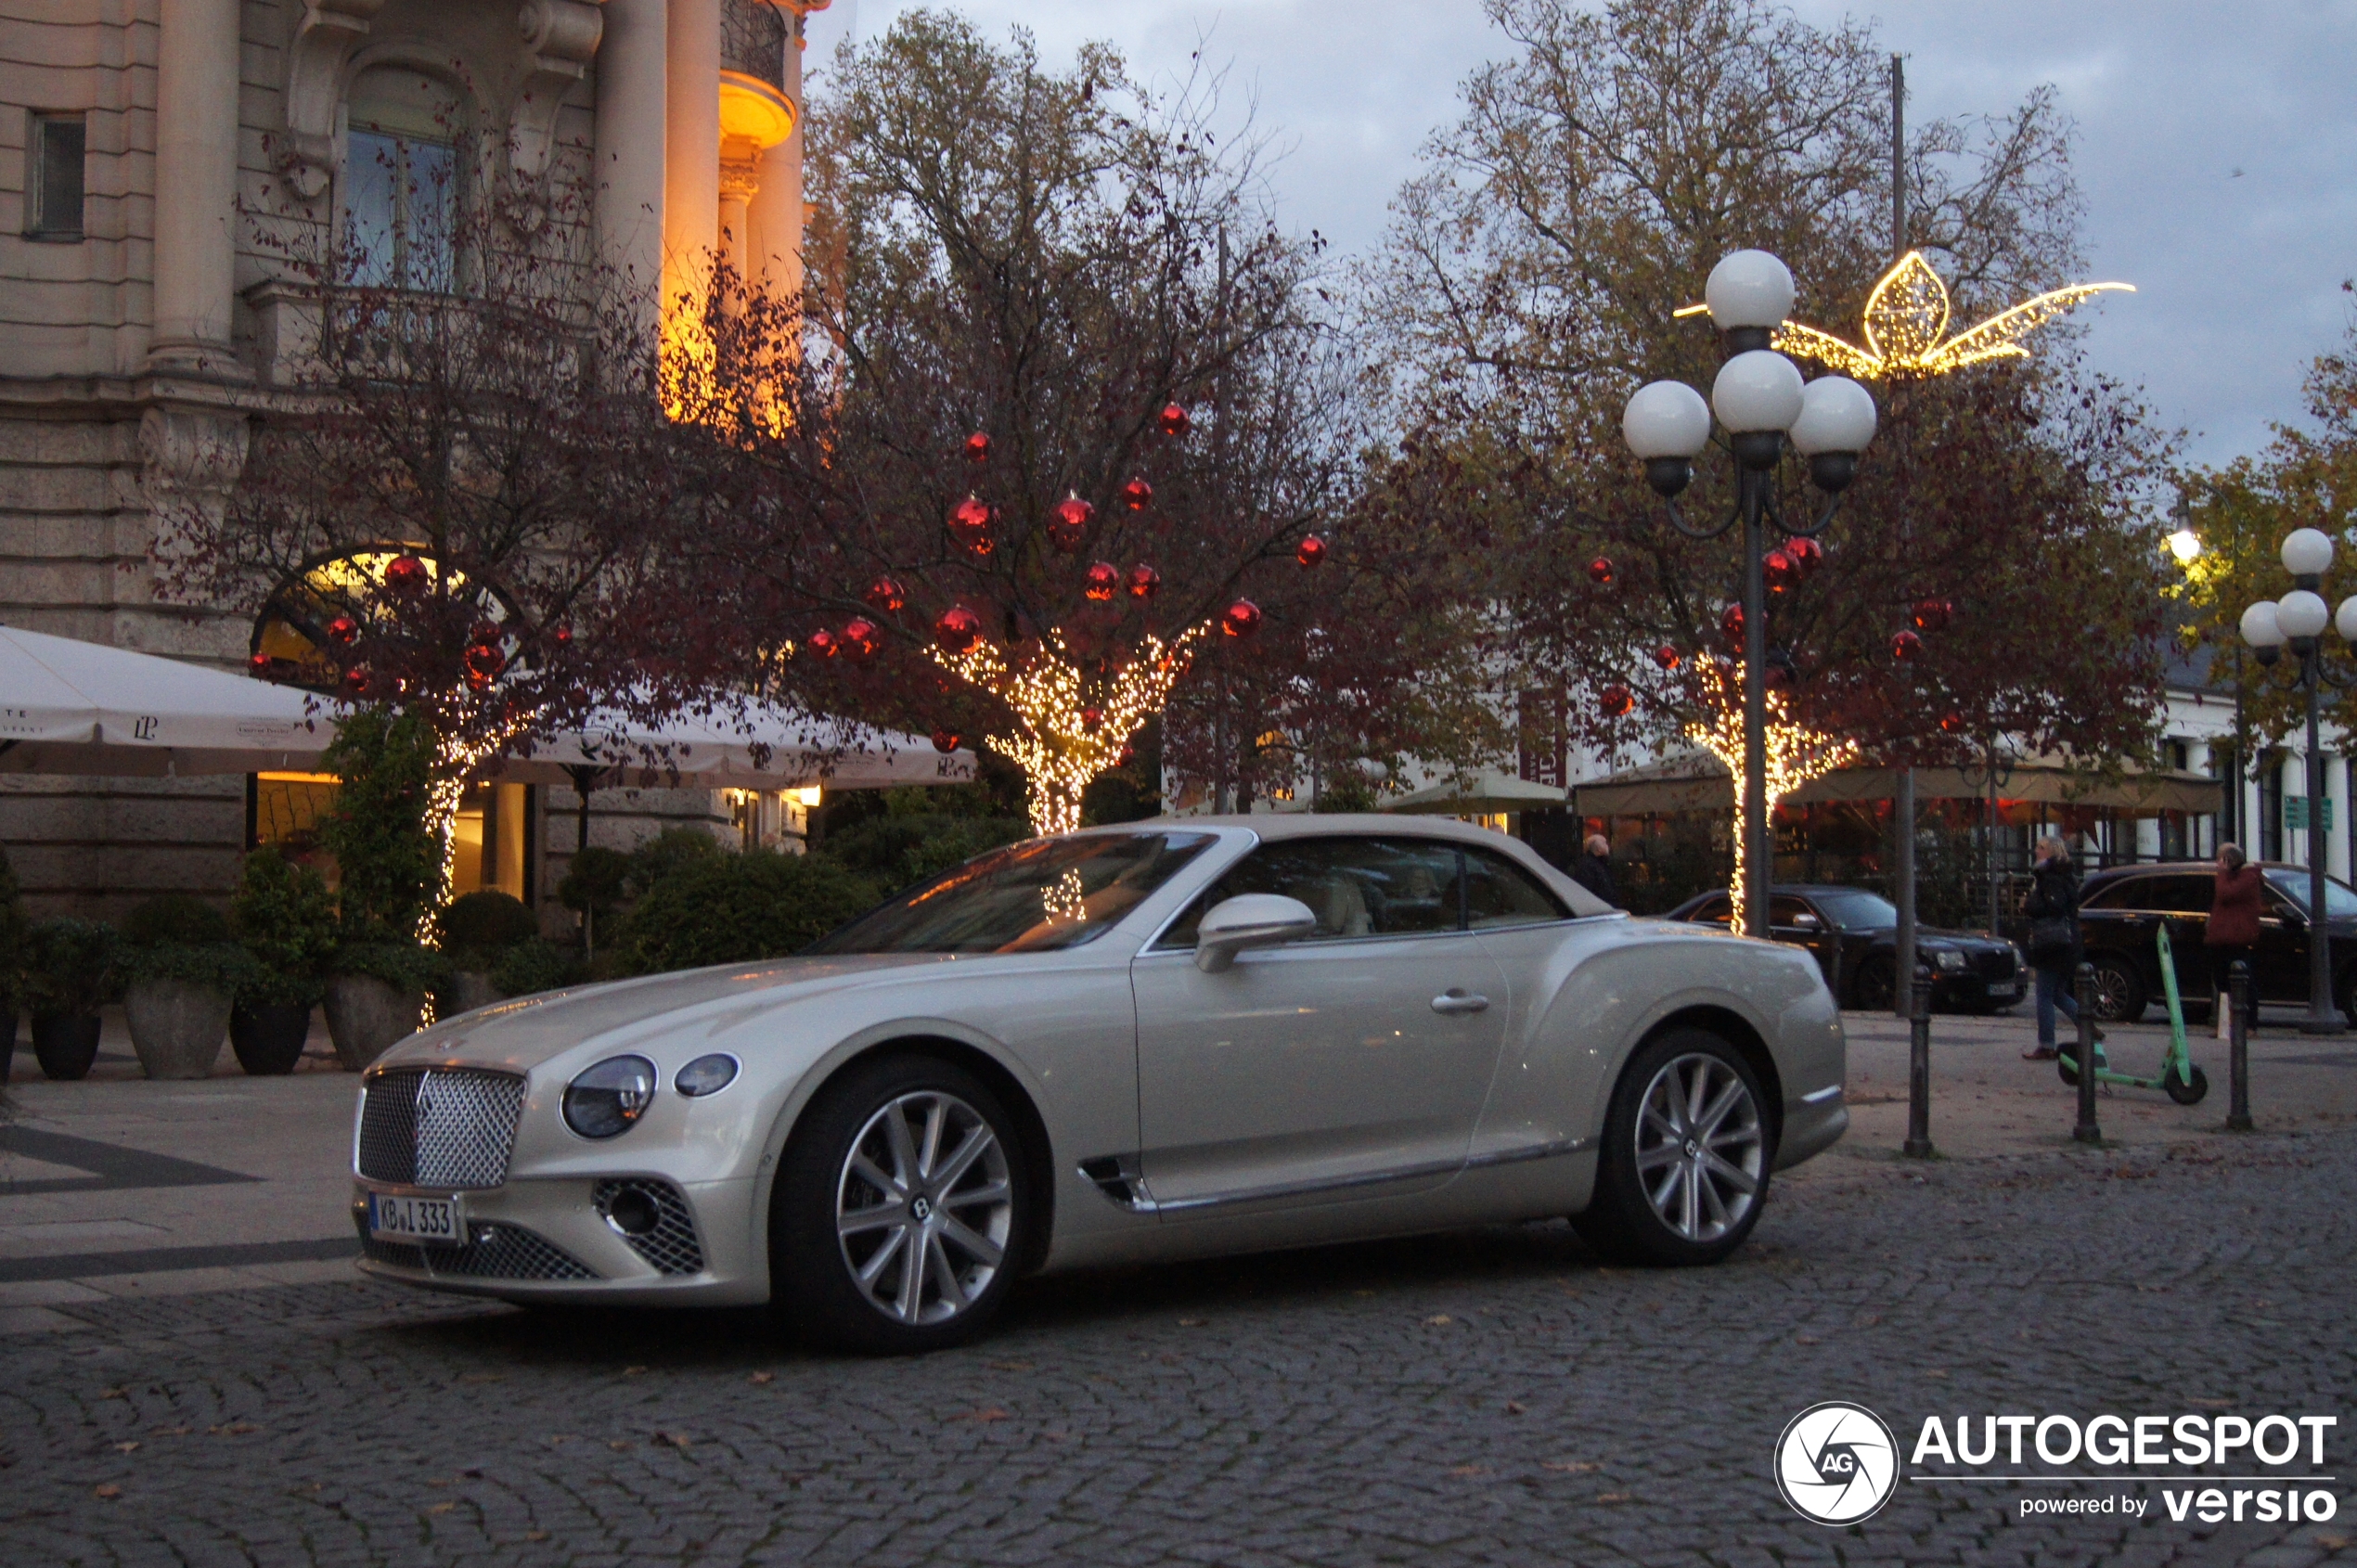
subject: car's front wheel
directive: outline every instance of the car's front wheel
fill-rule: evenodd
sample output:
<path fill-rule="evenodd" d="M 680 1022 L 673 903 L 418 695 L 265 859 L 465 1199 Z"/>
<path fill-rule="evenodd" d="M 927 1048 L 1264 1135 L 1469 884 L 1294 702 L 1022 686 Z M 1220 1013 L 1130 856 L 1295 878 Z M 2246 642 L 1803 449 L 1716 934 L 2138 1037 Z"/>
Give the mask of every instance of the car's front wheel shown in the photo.
<path fill-rule="evenodd" d="M 1037 1206 L 1018 1125 L 987 1085 L 954 1063 L 911 1054 L 859 1063 L 819 1093 L 790 1138 L 772 1202 L 772 1297 L 794 1328 L 838 1347 L 886 1355 L 921 1352 L 963 1343 L 982 1331 L 1003 1305 L 1020 1259 L 1027 1255 Z"/>
<path fill-rule="evenodd" d="M 1694 1027 L 1667 1031 L 1639 1049 L 1624 1070 L 1609 1107 L 1592 1202 L 1573 1222 L 1585 1240 L 1610 1258 L 1657 1266 L 1691 1266 L 1719 1262 L 1737 1248 L 1756 1224 L 1766 1197 L 1774 1153 L 1773 1127 L 1759 1080 L 1741 1053 L 1719 1035 Z"/>

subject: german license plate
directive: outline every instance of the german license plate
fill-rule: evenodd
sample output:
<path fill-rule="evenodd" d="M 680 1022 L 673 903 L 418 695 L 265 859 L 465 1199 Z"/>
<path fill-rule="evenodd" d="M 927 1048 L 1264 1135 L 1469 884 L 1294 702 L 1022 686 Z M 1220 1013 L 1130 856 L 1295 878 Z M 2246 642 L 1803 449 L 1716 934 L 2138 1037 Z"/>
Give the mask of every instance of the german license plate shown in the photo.
<path fill-rule="evenodd" d="M 464 1220 L 457 1199 L 371 1194 L 369 1200 L 369 1231 L 374 1238 L 424 1245 L 458 1246 L 464 1243 Z"/>

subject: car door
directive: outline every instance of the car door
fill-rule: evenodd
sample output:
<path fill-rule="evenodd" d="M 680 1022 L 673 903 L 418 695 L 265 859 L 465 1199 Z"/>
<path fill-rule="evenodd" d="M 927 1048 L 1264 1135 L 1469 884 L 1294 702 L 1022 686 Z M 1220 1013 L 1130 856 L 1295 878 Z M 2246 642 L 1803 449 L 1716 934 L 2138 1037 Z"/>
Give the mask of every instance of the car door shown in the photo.
<path fill-rule="evenodd" d="M 1771 896 L 1770 911 L 1771 934 L 1775 941 L 1806 947 L 1815 958 L 1830 987 L 1836 982 L 1835 956 L 1839 934 L 1805 898 L 1788 894 Z"/>
<path fill-rule="evenodd" d="M 1402 1193 L 1442 1182 L 1461 1167 L 1496 1064 L 1508 1010 L 1505 974 L 1465 927 L 1462 860 L 1454 843 L 1404 836 L 1289 838 L 1261 844 L 1209 890 L 1131 966 L 1138 1025 L 1142 1176 L 1163 1213 L 1211 1212 L 1255 1200 L 1313 1202 L 1373 1187 Z M 1204 974 L 1193 962 L 1194 924 L 1212 904 L 1248 892 L 1297 897 L 1319 918 L 1315 937 L 1243 954 L 1223 973 Z"/>
<path fill-rule="evenodd" d="M 2180 1001 L 2196 1001 L 2206 998 L 2209 983 L 2209 970 L 2204 941 L 2214 889 L 2214 873 L 2183 868 L 2153 880 L 2145 903 L 2157 913 L 2168 931 Z"/>
<path fill-rule="evenodd" d="M 2262 881 L 2260 939 L 2253 951 L 2254 983 L 2260 1000 L 2277 1003 L 2306 1003 L 2310 994 L 2309 921 L 2299 906 L 2271 881 Z"/>

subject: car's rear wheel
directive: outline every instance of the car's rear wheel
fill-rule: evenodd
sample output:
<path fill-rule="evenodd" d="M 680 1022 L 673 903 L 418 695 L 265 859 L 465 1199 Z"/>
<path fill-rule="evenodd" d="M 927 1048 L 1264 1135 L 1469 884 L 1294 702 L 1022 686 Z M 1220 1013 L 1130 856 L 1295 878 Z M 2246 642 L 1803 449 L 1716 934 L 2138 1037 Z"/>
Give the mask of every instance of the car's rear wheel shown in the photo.
<path fill-rule="evenodd" d="M 986 1084 L 952 1063 L 911 1054 L 863 1062 L 826 1087 L 808 1108 L 789 1144 L 772 1201 L 772 1297 L 795 1329 L 831 1345 L 871 1353 L 913 1354 L 962 1343 L 982 1332 L 1002 1306 L 1020 1260 L 1027 1255 L 1037 1208 L 1019 1126 Z"/>
<path fill-rule="evenodd" d="M 1850 989 L 1850 1005 L 1853 1009 L 1864 1011 L 1889 1011 L 1895 1005 L 1893 983 L 1894 968 L 1889 958 L 1868 958 L 1861 965 Z"/>
<path fill-rule="evenodd" d="M 1718 1035 L 1694 1027 L 1666 1032 L 1640 1048 L 1623 1071 L 1608 1111 L 1593 1200 L 1573 1222 L 1589 1244 L 1614 1259 L 1672 1267 L 1719 1262 L 1736 1249 L 1756 1224 L 1768 1191 L 1775 1138 L 1760 1081 L 1738 1049 Z"/>
<path fill-rule="evenodd" d="M 2146 986 L 2132 960 L 2116 954 L 2097 954 L 2090 958 L 2093 970 L 2094 1006 L 2097 1019 L 2104 1022 L 2134 1023 L 2142 1019 L 2149 1003 Z"/>

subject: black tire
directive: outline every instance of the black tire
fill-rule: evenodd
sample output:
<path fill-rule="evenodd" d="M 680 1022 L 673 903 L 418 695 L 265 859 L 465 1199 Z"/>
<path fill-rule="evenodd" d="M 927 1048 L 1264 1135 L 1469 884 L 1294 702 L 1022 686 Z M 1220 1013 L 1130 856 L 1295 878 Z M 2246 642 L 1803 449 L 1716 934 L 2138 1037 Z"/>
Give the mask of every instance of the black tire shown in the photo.
<path fill-rule="evenodd" d="M 2096 1018 L 2103 1022 L 2134 1023 L 2142 1020 L 2149 1002 L 2148 989 L 2132 960 L 2114 953 L 2092 956 Z"/>
<path fill-rule="evenodd" d="M 1896 1006 L 1893 981 L 1895 967 L 1889 959 L 1871 958 L 1861 963 L 1850 985 L 1850 1009 L 1862 1011 L 1889 1011 Z"/>
<path fill-rule="evenodd" d="M 773 1305 L 791 1330 L 828 1346 L 871 1355 L 918 1354 L 966 1343 L 985 1331 L 1002 1307 L 1022 1261 L 1034 1255 L 1031 1231 L 1040 1214 L 1020 1125 L 988 1086 L 965 1069 L 927 1055 L 883 1056 L 858 1063 L 826 1086 L 805 1112 L 787 1145 L 771 1202 L 770 1247 Z M 908 1161 L 921 1161 L 928 1140 L 942 1150 L 931 1168 L 937 1176 L 980 1131 L 989 1134 L 979 1153 L 943 1180 L 906 1169 L 890 1136 L 895 1116 L 900 1122 Z M 878 1216 L 874 1224 L 848 1232 L 838 1226 L 838 1211 Z M 926 1122 L 937 1112 L 946 1118 L 934 1140 L 924 1137 Z M 865 1285 L 855 1271 L 865 1266 L 879 1271 Z M 942 1279 L 945 1272 L 963 1301 L 953 1300 Z M 921 1260 L 912 1284 L 906 1260 Z"/>
<path fill-rule="evenodd" d="M 2180 1105 L 2192 1105 L 2200 1102 L 2206 1096 L 2209 1087 L 2206 1075 L 2197 1065 L 2190 1065 L 2191 1077 L 2189 1082 L 2178 1076 L 2172 1063 L 2164 1073 L 2163 1086 L 2171 1099 Z"/>
<path fill-rule="evenodd" d="M 1654 1266 L 1690 1266 L 1719 1263 L 1743 1244 L 1765 1205 L 1774 1163 L 1775 1133 L 1771 1106 L 1756 1073 L 1739 1050 L 1719 1035 L 1698 1027 L 1668 1029 L 1639 1047 L 1621 1073 L 1609 1107 L 1591 1202 L 1572 1224 L 1597 1253 L 1612 1260 Z M 1645 1114 L 1646 1101 L 1669 1082 L 1689 1097 L 1699 1073 L 1707 1109 L 1732 1086 L 1740 1087 L 1742 1099 L 1723 1111 L 1710 1149 L 1719 1162 L 1751 1182 L 1751 1190 L 1679 1153 L 1668 1123 Z M 1696 1223 L 1692 1234 L 1672 1224 L 1660 1210 L 1672 1204 Z M 1695 1150 L 1700 1140 L 1688 1137 L 1682 1149 Z M 1741 1200 L 1737 1213 L 1727 1213 L 1731 1199 Z M 1663 1172 L 1649 1189 L 1647 1172 Z"/>

